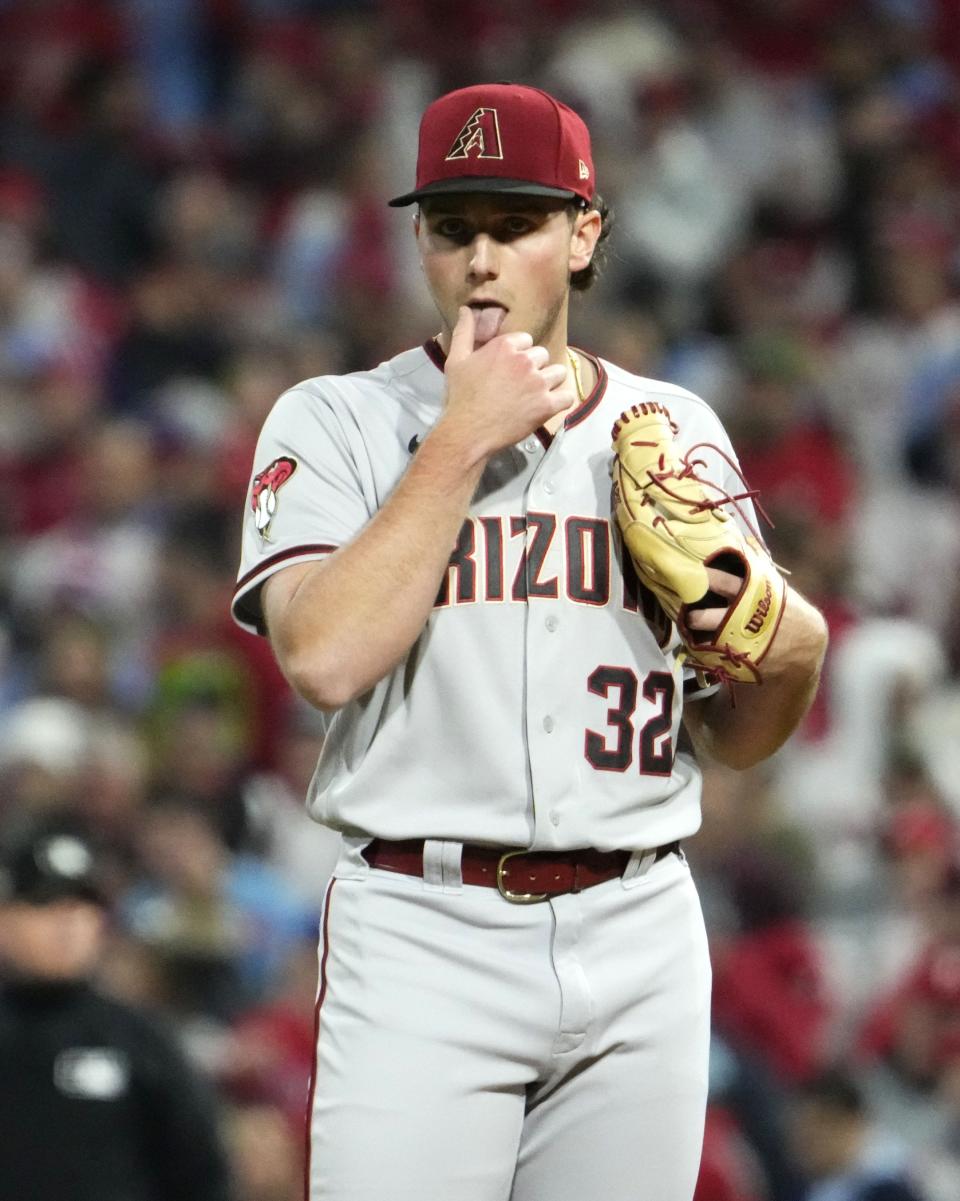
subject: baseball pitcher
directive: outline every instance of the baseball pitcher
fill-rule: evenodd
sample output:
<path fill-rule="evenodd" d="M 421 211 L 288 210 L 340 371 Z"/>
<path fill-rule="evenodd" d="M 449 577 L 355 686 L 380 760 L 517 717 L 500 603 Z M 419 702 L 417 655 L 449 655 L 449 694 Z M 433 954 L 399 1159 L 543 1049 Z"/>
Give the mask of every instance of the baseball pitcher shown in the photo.
<path fill-rule="evenodd" d="M 533 87 L 497 83 L 462 89 L 436 99 L 422 115 L 415 188 L 389 203 L 414 206 L 413 233 L 440 325 L 437 335 L 369 371 L 305 381 L 282 396 L 262 428 L 247 505 L 235 619 L 268 638 L 291 685 L 326 714 L 326 737 L 307 803 L 314 819 L 343 833 L 343 851 L 326 897 L 320 947 L 316 1059 L 309 1099 L 311 1201 L 689 1201 L 697 1178 L 707 1087 L 710 971 L 701 909 L 681 845 L 700 825 L 700 754 L 742 769 L 776 751 L 800 720 L 815 691 L 827 636 L 821 615 L 789 586 L 766 552 L 733 448 L 711 408 L 684 389 L 630 374 L 567 342 L 569 295 L 590 284 L 609 216 L 597 190 L 588 129 L 574 111 Z"/>

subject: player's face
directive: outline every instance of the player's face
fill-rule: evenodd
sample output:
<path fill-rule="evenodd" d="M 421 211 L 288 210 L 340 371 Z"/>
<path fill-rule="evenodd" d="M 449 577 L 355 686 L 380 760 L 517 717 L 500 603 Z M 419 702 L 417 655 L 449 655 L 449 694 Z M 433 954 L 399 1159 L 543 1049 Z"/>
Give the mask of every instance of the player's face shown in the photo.
<path fill-rule="evenodd" d="M 441 342 L 446 350 L 460 305 L 469 305 L 478 312 L 476 344 L 481 345 L 501 333 L 527 331 L 536 342 L 559 354 L 565 344 L 570 274 L 587 266 L 599 235 L 600 219 L 596 211 L 572 213 L 564 203 L 544 198 L 482 194 L 436 198 L 423 204 L 416 220 L 417 241 L 425 277 L 444 324 Z"/>

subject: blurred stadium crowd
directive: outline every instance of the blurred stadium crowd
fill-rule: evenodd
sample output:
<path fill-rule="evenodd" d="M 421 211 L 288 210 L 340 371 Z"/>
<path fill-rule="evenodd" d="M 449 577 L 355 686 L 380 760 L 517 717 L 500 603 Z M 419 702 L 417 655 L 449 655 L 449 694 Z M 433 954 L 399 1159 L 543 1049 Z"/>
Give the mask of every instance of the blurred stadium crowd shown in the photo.
<path fill-rule="evenodd" d="M 254 442 L 263 418 L 283 388 L 307 376 L 369 367 L 435 331 L 405 214 L 383 204 L 412 180 L 419 111 L 439 91 L 490 78 L 545 85 L 582 112 L 593 129 L 598 178 L 617 219 L 603 278 L 573 312 L 574 342 L 635 372 L 687 385 L 718 409 L 772 520 L 773 553 L 828 616 L 833 637 L 821 696 L 801 732 L 775 760 L 745 775 L 707 769 L 704 830 L 687 847 L 703 892 L 715 969 L 714 1083 L 699 1201 L 800 1201 L 826 1181 L 882 1170 L 909 1175 L 923 1201 L 960 1198 L 960 157 L 960 21 L 955 0 L 525 0 L 0 0 L 0 831 L 38 820 L 82 823 L 96 838 L 108 868 L 113 926 L 100 984 L 171 1021 L 221 1096 L 241 1201 L 289 1201 L 299 1195 L 302 1116 L 313 1041 L 316 917 L 337 844 L 300 812 L 321 735 L 315 716 L 293 701 L 263 642 L 233 628 L 227 613 Z M 865 1126 L 853 1163 L 825 1134 L 852 1115 Z"/>

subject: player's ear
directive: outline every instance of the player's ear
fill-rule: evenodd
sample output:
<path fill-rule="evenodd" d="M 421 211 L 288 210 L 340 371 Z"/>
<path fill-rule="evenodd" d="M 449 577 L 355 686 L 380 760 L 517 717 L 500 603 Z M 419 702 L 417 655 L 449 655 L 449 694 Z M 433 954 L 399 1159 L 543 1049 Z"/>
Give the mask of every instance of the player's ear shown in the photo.
<path fill-rule="evenodd" d="M 602 218 L 598 209 L 589 209 L 576 214 L 571 232 L 569 271 L 573 274 L 589 266 L 602 229 Z"/>
<path fill-rule="evenodd" d="M 418 259 L 421 272 L 423 269 L 423 252 L 420 246 L 421 218 L 421 211 L 419 205 L 415 210 L 412 217 L 412 223 L 415 240 L 417 244 Z"/>

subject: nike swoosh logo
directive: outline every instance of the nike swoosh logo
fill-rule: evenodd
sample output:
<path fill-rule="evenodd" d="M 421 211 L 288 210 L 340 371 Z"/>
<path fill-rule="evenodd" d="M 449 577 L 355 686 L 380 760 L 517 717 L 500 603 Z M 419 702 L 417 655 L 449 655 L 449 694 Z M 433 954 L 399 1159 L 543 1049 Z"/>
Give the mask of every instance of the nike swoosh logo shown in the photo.
<path fill-rule="evenodd" d="M 408 451 L 410 455 L 415 454 L 421 443 L 421 436 L 416 434 L 410 439 L 408 446 Z"/>

